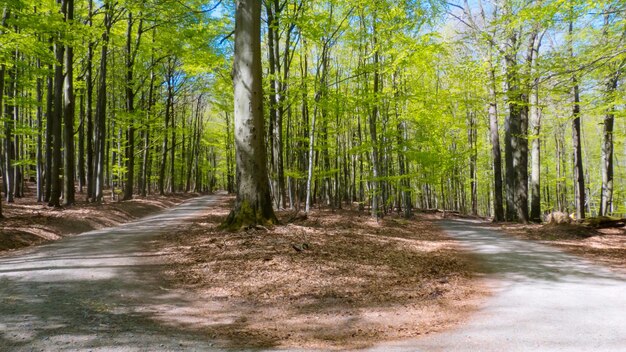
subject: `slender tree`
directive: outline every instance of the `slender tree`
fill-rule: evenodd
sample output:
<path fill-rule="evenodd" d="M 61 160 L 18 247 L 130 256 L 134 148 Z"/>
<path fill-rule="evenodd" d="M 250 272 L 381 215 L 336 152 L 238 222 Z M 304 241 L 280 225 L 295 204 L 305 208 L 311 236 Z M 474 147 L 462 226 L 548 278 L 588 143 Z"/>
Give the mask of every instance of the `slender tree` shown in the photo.
<path fill-rule="evenodd" d="M 63 86 L 64 96 L 63 121 L 64 123 L 64 147 L 63 151 L 64 163 L 64 205 L 72 205 L 75 201 L 75 188 L 74 184 L 75 176 L 75 160 L 74 137 L 75 102 L 73 69 L 74 61 L 74 53 L 72 45 L 66 45 L 65 50 L 64 64 L 65 68 L 64 87 Z M 63 4 L 65 16 L 65 21 L 71 25 L 74 19 L 74 0 L 64 0 Z"/>

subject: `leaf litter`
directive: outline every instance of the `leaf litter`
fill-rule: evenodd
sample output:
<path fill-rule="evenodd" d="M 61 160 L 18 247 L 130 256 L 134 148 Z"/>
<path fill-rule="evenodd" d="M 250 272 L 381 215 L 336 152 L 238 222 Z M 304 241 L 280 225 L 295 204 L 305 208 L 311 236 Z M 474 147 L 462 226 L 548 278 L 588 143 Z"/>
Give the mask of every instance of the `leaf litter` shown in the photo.
<path fill-rule="evenodd" d="M 464 252 L 431 221 L 423 217 L 406 220 L 393 215 L 378 222 L 365 213 L 349 210 L 316 209 L 307 218 L 285 210 L 276 214 L 285 222 L 272 228 L 252 228 L 236 233 L 223 232 L 217 228 L 228 214 L 234 198 L 223 196 L 218 204 L 207 209 L 201 220 L 189 223 L 175 233 L 165 235 L 151 244 L 159 251 L 166 266 L 164 277 L 168 285 L 190 292 L 202 302 L 193 313 L 201 323 L 190 324 L 190 328 L 199 330 L 225 347 L 246 348 L 261 347 L 333 349 L 337 350 L 367 347 L 381 341 L 420 337 L 455 326 L 476 310 L 489 291 L 479 275 L 475 257 Z"/>

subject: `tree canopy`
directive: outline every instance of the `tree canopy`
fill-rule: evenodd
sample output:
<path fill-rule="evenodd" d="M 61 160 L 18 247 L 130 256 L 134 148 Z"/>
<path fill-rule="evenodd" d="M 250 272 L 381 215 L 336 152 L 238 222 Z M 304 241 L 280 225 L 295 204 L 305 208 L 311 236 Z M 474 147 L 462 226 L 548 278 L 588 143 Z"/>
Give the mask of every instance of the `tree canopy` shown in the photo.
<path fill-rule="evenodd" d="M 543 214 L 558 210 L 578 215 L 626 214 L 624 154 L 624 67 L 626 63 L 626 5 L 620 1 L 483 0 L 431 1 L 263 0 L 261 14 L 262 132 L 269 188 L 273 206 L 307 211 L 314 206 L 357 206 L 378 217 L 394 211 L 410 216 L 413 209 L 442 209 L 515 221 L 539 221 Z M 146 1 L 6 0 L 0 2 L 0 90 L 2 191 L 7 202 L 32 194 L 52 206 L 70 205 L 76 201 L 99 202 L 149 193 L 235 191 L 238 180 L 235 140 L 242 134 L 235 123 L 232 75 L 235 46 L 235 14 L 239 1 L 155 0 Z"/>

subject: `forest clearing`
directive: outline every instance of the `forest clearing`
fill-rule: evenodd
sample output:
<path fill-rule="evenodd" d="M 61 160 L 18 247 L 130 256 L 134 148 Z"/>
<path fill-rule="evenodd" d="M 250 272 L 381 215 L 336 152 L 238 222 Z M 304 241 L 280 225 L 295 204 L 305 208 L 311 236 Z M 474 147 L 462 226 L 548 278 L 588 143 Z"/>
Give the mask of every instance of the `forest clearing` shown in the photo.
<path fill-rule="evenodd" d="M 147 0 L 0 0 L 0 351 L 63 350 L 307 350 L 430 351 L 621 350 L 626 344 L 626 125 L 625 113 L 626 3 L 616 0 L 427 0 Z"/>

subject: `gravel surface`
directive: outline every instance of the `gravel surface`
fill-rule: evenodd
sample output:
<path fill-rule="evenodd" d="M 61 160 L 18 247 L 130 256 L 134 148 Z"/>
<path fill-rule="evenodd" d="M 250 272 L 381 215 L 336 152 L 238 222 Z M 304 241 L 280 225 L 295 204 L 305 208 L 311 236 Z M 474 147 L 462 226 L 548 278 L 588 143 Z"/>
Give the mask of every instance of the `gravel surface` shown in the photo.
<path fill-rule="evenodd" d="M 415 341 L 406 341 L 378 346 L 368 350 L 373 351 L 547 351 L 626 351 L 626 279 L 623 275 L 592 264 L 580 258 L 565 254 L 557 249 L 532 242 L 513 239 L 477 223 L 469 221 L 447 221 L 441 223 L 442 227 L 470 250 L 478 253 L 483 260 L 485 273 L 497 280 L 496 293 L 470 321 L 456 330 Z"/>

